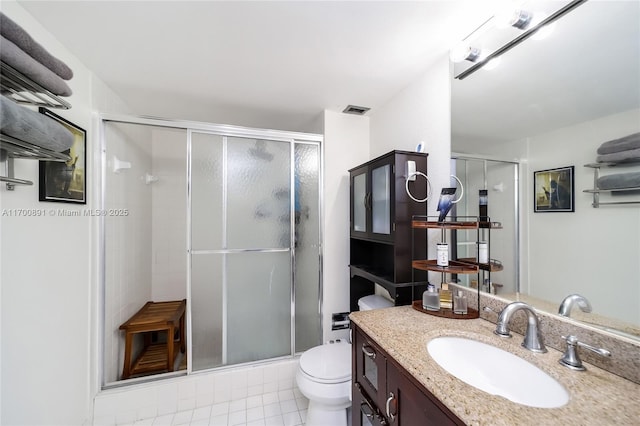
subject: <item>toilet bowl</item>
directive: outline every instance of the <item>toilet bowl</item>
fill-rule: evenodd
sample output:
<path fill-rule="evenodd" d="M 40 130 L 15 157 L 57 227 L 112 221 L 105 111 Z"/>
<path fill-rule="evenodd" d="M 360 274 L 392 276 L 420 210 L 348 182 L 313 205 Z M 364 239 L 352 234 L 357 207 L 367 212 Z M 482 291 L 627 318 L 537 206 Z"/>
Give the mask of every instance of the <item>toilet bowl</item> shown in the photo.
<path fill-rule="evenodd" d="M 302 354 L 296 374 L 296 380 L 299 390 L 309 401 L 306 422 L 306 426 L 347 426 L 347 408 L 351 406 L 351 344 L 345 342 L 320 345 L 312 348 Z"/>

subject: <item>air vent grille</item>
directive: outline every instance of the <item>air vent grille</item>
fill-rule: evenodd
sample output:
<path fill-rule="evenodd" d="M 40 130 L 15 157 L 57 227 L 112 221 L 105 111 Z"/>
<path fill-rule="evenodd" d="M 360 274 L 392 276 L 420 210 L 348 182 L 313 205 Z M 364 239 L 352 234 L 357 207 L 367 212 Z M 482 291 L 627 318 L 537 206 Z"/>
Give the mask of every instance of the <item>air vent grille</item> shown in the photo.
<path fill-rule="evenodd" d="M 352 105 L 348 105 L 343 111 L 343 113 L 353 114 L 360 115 L 364 115 L 368 110 L 369 112 L 370 108 L 366 107 Z"/>

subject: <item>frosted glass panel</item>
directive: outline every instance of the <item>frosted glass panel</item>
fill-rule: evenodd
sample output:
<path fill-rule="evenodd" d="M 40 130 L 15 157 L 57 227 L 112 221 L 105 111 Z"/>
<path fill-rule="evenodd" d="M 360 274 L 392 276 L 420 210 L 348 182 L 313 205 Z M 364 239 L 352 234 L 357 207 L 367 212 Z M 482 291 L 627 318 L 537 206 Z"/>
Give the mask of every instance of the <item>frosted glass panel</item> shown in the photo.
<path fill-rule="evenodd" d="M 322 339 L 319 317 L 319 285 L 320 275 L 319 252 L 319 174 L 320 166 L 319 145 L 295 144 L 295 196 L 294 200 L 295 210 L 295 301 L 296 307 L 295 311 L 296 319 L 295 348 L 296 352 L 300 352 L 320 344 Z"/>
<path fill-rule="evenodd" d="M 353 216 L 354 214 L 353 223 L 354 230 L 360 232 L 366 232 L 366 211 L 364 202 L 366 194 L 366 174 L 363 173 L 354 177 L 353 182 Z"/>
<path fill-rule="evenodd" d="M 227 321 L 228 339 L 227 364 L 248 362 L 291 354 L 291 269 L 290 252 L 286 252 L 248 253 L 236 253 L 227 255 Z"/>
<path fill-rule="evenodd" d="M 372 232 L 382 234 L 390 234 L 390 164 L 373 169 L 372 172 Z"/>
<path fill-rule="evenodd" d="M 289 188 L 291 184 L 290 143 L 284 142 L 237 138 L 228 138 L 228 147 L 227 238 L 228 248 L 264 248 L 289 247 L 291 243 L 290 215 L 291 203 Z"/>
<path fill-rule="evenodd" d="M 224 247 L 223 234 L 223 185 L 224 179 L 223 136 L 199 133 L 192 133 L 192 168 L 191 172 L 192 178 L 192 207 L 191 211 L 192 225 L 192 249 L 197 250 L 216 250 Z"/>
<path fill-rule="evenodd" d="M 223 330 L 224 326 L 223 317 L 223 270 L 226 254 L 198 254 L 192 256 L 191 297 L 192 333 L 192 370 L 199 370 L 211 368 L 222 365 L 223 345 Z"/>

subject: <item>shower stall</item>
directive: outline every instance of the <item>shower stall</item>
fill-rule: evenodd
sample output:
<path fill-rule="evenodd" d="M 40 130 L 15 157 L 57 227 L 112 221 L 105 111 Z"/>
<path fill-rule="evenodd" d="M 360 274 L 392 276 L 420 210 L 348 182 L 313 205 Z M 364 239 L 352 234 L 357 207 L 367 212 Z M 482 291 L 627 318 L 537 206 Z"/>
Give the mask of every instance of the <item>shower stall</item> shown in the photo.
<path fill-rule="evenodd" d="M 458 177 L 464 186 L 465 195 L 460 202 L 455 205 L 455 216 L 479 216 L 479 190 L 487 190 L 488 198 L 488 213 L 490 221 L 502 223 L 501 229 L 490 230 L 489 254 L 492 260 L 502 263 L 504 270 L 491 273 L 490 282 L 473 283 L 465 282 L 466 286 L 477 285 L 484 291 L 500 294 L 515 293 L 519 287 L 519 266 L 518 245 L 519 223 L 519 165 L 515 162 L 503 161 L 459 155 L 453 155 L 451 161 L 451 173 Z M 471 239 L 463 233 L 459 233 L 455 249 L 458 257 L 475 257 L 477 250 L 475 236 Z M 458 275 L 458 279 L 464 281 L 473 279 L 468 275 Z"/>
<path fill-rule="evenodd" d="M 322 160 L 320 135 L 166 120 L 102 115 L 102 177 L 101 218 L 103 311 L 103 387 L 121 382 L 124 358 L 124 337 L 120 327 L 147 302 L 186 300 L 186 352 L 177 352 L 173 369 L 160 369 L 151 376 L 141 374 L 129 380 L 136 381 L 289 357 L 321 343 L 321 273 L 321 180 Z M 134 335 L 132 359 L 143 360 L 148 345 L 161 345 L 173 336 L 157 332 Z"/>

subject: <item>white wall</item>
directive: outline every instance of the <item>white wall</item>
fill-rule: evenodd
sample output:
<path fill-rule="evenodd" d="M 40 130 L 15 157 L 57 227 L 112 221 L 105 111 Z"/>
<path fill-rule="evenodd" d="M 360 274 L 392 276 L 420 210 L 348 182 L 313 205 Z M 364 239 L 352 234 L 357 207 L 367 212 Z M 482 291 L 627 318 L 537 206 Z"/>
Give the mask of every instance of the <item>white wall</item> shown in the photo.
<path fill-rule="evenodd" d="M 323 289 L 323 318 L 324 340 L 347 337 L 348 331 L 331 331 L 331 314 L 337 312 L 346 312 L 350 310 L 349 293 L 350 276 L 349 271 L 349 244 L 350 228 L 349 224 L 350 192 L 349 187 L 350 183 L 348 170 L 371 159 L 369 144 L 369 117 L 351 115 L 325 110 L 324 117 L 324 181 L 323 185 L 324 209 L 323 230 L 324 234 Z"/>
<path fill-rule="evenodd" d="M 639 110 L 627 112 L 583 123 L 531 138 L 528 142 L 527 165 L 525 191 L 522 195 L 524 211 L 529 214 L 523 226 L 527 227 L 529 260 L 528 276 L 524 277 L 523 287 L 533 296 L 558 303 L 574 289 L 591 301 L 595 313 L 640 325 L 640 312 L 636 309 L 640 303 L 640 288 L 638 281 L 640 274 L 640 210 L 635 206 L 603 206 L 596 209 L 591 206 L 592 196 L 581 191 L 593 187 L 593 170 L 582 165 L 595 162 L 597 148 L 604 142 L 640 131 Z M 575 165 L 575 213 L 533 213 L 533 171 Z M 638 196 L 620 196 L 614 197 L 603 195 L 600 201 L 637 200 Z M 615 169 L 603 170 L 601 174 L 620 173 L 640 169 L 620 166 Z"/>
<path fill-rule="evenodd" d="M 427 203 L 427 215 L 435 215 L 441 187 L 449 186 L 451 147 L 450 125 L 451 121 L 450 94 L 450 73 L 448 56 L 444 55 L 432 67 L 425 71 L 422 77 L 408 86 L 382 107 L 371 112 L 371 159 L 393 150 L 414 151 L 417 144 L 423 140 L 426 147 L 425 151 L 429 154 L 427 162 L 427 171 L 433 192 Z M 440 237 L 433 232 L 429 237 L 429 253 L 435 253 L 435 245 Z M 439 283 L 440 279 L 439 274 L 429 273 L 430 280 Z"/>
<path fill-rule="evenodd" d="M 94 308 L 97 297 L 95 291 L 96 263 L 95 254 L 96 220 L 88 216 L 74 217 L 57 215 L 57 210 L 78 212 L 95 206 L 95 182 L 92 171 L 96 164 L 97 155 L 92 112 L 96 110 L 116 112 L 126 112 L 120 100 L 20 6 L 12 1 L 2 1 L 2 11 L 25 29 L 54 55 L 66 62 L 74 71 L 75 77 L 68 83 L 75 94 L 68 99 L 73 108 L 53 111 L 87 130 L 87 172 L 88 204 L 84 206 L 38 202 L 38 162 L 30 160 L 15 160 L 16 176 L 35 181 L 36 185 L 28 187 L 20 186 L 10 193 L 0 185 L 0 208 L 5 209 L 27 209 L 43 212 L 44 216 L 34 217 L 0 216 L 0 257 L 2 289 L 1 304 L 1 406 L 0 423 L 9 425 L 28 424 L 81 424 L 89 419 L 96 380 L 97 332 Z"/>
<path fill-rule="evenodd" d="M 408 86 L 382 107 L 371 111 L 371 159 L 392 150 L 401 150 L 414 151 L 418 142 L 425 141 L 428 158 L 428 174 L 434 193 L 428 203 L 428 214 L 434 214 L 440 189 L 449 184 L 451 146 L 450 127 L 450 76 L 448 56 L 443 55 L 440 60 L 424 73 L 422 77 Z"/>

